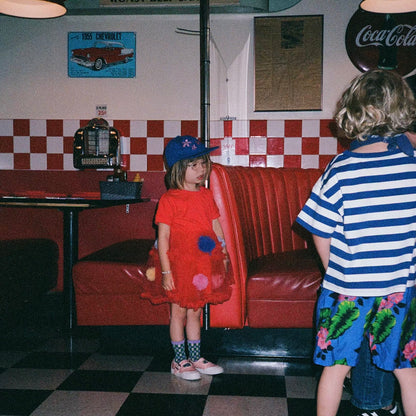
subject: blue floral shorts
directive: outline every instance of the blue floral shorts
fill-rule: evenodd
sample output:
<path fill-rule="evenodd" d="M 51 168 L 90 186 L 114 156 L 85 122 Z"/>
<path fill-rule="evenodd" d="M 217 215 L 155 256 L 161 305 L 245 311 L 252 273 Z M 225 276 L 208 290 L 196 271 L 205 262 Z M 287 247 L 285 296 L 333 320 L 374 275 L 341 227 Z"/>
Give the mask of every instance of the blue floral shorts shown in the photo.
<path fill-rule="evenodd" d="M 319 365 L 328 366 L 339 364 L 355 366 L 357 362 L 360 346 L 365 335 L 368 340 L 373 362 L 377 367 L 389 371 L 400 368 L 409 368 L 416 367 L 416 287 L 408 288 L 405 293 L 396 293 L 382 297 L 369 297 L 347 296 L 323 289 L 318 299 L 316 320 L 317 328 L 316 345 L 314 355 L 314 362 Z"/>

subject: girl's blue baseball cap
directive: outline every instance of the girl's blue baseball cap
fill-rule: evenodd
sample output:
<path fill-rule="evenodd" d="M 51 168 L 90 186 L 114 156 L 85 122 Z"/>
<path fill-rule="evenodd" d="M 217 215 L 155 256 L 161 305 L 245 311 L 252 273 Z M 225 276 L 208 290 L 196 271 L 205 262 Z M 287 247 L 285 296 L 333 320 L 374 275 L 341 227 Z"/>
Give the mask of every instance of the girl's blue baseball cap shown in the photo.
<path fill-rule="evenodd" d="M 167 145 L 164 152 L 166 163 L 170 169 L 177 161 L 188 159 L 193 159 L 206 154 L 210 153 L 210 152 L 219 148 L 219 146 L 207 148 L 204 144 L 194 137 L 192 136 L 186 135 L 184 136 L 178 136 L 171 140 Z"/>

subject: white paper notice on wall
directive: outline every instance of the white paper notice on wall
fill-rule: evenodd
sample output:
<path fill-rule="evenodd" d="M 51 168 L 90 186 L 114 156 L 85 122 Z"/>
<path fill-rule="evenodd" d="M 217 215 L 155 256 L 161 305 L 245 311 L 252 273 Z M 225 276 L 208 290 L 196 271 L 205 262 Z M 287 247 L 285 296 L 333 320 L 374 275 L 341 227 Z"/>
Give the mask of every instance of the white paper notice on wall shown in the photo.
<path fill-rule="evenodd" d="M 98 104 L 100 105 L 96 105 L 96 115 L 97 117 L 101 117 L 103 118 L 107 116 L 107 104 Z"/>

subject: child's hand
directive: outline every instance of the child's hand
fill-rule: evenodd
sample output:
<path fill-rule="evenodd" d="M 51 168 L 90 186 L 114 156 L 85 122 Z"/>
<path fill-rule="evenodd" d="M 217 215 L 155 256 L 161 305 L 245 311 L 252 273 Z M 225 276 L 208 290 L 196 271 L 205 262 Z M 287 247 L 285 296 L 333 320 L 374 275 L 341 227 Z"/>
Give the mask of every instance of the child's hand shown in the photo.
<path fill-rule="evenodd" d="M 175 289 L 172 273 L 169 273 L 162 276 L 162 286 L 164 290 L 170 291 Z"/>
<path fill-rule="evenodd" d="M 227 250 L 226 249 L 225 247 L 223 250 L 223 252 L 225 257 L 224 258 L 223 263 L 224 261 L 224 265 L 225 273 L 229 272 L 228 271 L 228 269 L 230 262 L 230 261 Z"/>

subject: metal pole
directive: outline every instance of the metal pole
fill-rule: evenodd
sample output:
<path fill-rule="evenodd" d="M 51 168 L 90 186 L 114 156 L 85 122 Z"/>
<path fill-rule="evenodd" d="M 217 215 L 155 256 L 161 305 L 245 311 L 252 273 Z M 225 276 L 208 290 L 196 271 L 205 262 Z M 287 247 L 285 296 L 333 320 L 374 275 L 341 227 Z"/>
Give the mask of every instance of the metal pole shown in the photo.
<path fill-rule="evenodd" d="M 209 42 L 210 38 L 209 15 L 209 0 L 200 0 L 200 88 L 201 110 L 201 138 L 205 146 L 209 147 L 210 137 L 209 131 L 210 117 L 210 57 Z"/>
<path fill-rule="evenodd" d="M 210 144 L 210 132 L 209 128 L 210 120 L 210 58 L 209 42 L 210 38 L 209 15 L 209 0 L 200 0 L 200 90 L 201 112 L 200 121 L 201 139 L 207 148 Z M 208 330 L 210 326 L 210 311 L 209 304 L 206 304 L 204 309 L 203 322 L 204 329 Z"/>

